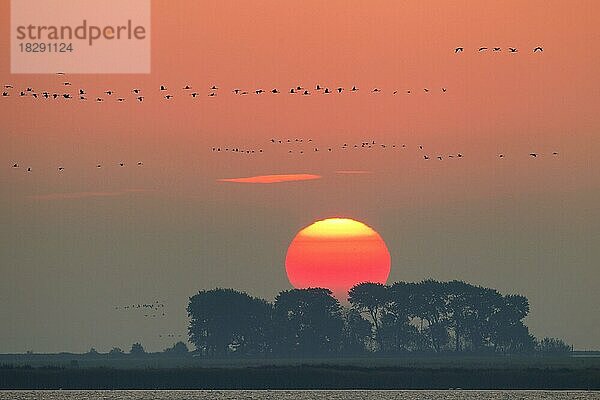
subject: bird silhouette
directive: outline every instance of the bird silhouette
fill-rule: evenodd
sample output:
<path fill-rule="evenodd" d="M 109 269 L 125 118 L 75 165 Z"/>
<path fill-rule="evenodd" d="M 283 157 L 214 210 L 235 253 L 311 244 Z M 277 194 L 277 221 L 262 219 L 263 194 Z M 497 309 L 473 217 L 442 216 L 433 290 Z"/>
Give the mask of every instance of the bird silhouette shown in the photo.
<path fill-rule="evenodd" d="M 486 47 L 481 47 L 477 50 L 480 52 L 488 50 L 488 48 Z"/>
<path fill-rule="evenodd" d="M 458 47 L 454 49 L 455 53 L 458 53 L 464 51 L 464 48 L 462 47 Z"/>
<path fill-rule="evenodd" d="M 499 47 L 494 47 L 492 50 L 492 51 L 497 52 L 501 51 L 501 48 Z"/>
<path fill-rule="evenodd" d="M 169 100 L 173 98 L 175 96 L 171 95 L 167 95 L 166 94 L 165 99 Z"/>
<path fill-rule="evenodd" d="M 211 90 L 218 90 L 218 86 L 217 88 L 216 85 L 213 85 L 211 88 Z"/>
<path fill-rule="evenodd" d="M 514 53 L 518 52 L 518 49 L 517 48 L 509 47 L 509 51 L 512 53 Z"/>
<path fill-rule="evenodd" d="M 280 92 L 275 88 L 271 90 L 271 93 L 275 94 L 279 94 Z"/>
<path fill-rule="evenodd" d="M 536 47 L 533 50 L 534 53 L 540 51 L 538 52 L 543 52 L 543 48 L 540 46 Z"/>
<path fill-rule="evenodd" d="M 359 90 L 356 86 L 353 86 L 351 90 L 353 92 L 355 92 Z"/>
<path fill-rule="evenodd" d="M 534 158 L 536 158 L 537 157 L 537 153 L 530 153 L 529 155 Z"/>
<path fill-rule="evenodd" d="M 19 168 L 19 166 L 16 162 L 15 164 L 13 164 L 12 168 Z"/>
<path fill-rule="evenodd" d="M 133 89 L 132 92 L 136 94 L 139 94 L 141 91 L 141 89 Z"/>
<path fill-rule="evenodd" d="M 188 85 L 187 85 L 182 89 L 185 90 L 189 90 L 192 88 Z"/>
<path fill-rule="evenodd" d="M 337 93 L 342 93 L 343 89 L 344 90 L 342 87 L 338 87 L 336 90 L 339 92 Z"/>
<path fill-rule="evenodd" d="M 139 96 L 138 98 L 137 96 L 137 100 L 140 102 L 141 102 L 145 99 L 144 98 L 143 96 Z"/>
<path fill-rule="evenodd" d="M 160 91 L 166 91 L 167 90 L 165 86 L 163 85 L 160 86 Z"/>
<path fill-rule="evenodd" d="M 114 92 L 110 90 L 106 91 L 105 90 L 105 94 L 109 95 L 110 97 Z"/>

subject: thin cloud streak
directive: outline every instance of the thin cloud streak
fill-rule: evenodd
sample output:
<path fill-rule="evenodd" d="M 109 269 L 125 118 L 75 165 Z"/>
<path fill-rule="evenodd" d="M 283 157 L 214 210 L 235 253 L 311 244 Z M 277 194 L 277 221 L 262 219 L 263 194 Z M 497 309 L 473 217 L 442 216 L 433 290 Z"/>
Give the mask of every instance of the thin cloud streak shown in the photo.
<path fill-rule="evenodd" d="M 350 174 L 348 175 L 355 174 L 369 174 L 373 173 L 372 171 L 362 170 L 340 170 L 336 171 L 336 174 Z"/>
<path fill-rule="evenodd" d="M 287 182 L 300 181 L 314 180 L 323 178 L 319 175 L 309 174 L 278 174 L 276 175 L 263 175 L 247 177 L 235 178 L 225 178 L 217 179 L 218 182 L 238 183 L 261 184 L 267 184 Z"/>

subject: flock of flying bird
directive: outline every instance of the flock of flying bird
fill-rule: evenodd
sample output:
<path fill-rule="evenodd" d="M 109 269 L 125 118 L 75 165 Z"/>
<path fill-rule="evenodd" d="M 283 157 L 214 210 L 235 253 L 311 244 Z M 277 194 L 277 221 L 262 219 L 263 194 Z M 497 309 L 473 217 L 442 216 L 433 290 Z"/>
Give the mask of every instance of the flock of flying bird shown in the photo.
<path fill-rule="evenodd" d="M 268 141 L 272 145 L 290 145 L 286 146 L 287 154 L 299 154 L 301 155 L 309 153 L 330 153 L 340 151 L 377 149 L 384 150 L 405 150 L 409 148 L 406 144 L 392 144 L 380 143 L 373 139 L 364 140 L 359 143 L 353 144 L 344 143 L 340 145 L 328 147 L 320 147 L 314 143 L 313 139 L 307 138 L 281 139 L 273 138 Z M 212 153 L 221 153 L 244 154 L 248 155 L 265 153 L 264 148 L 246 148 L 233 146 L 229 147 L 213 146 Z M 459 152 L 455 154 L 439 155 L 433 156 L 427 153 L 423 145 L 415 146 L 419 151 L 423 160 L 435 159 L 440 160 L 458 158 L 463 158 L 464 154 Z M 529 152 L 528 156 L 535 159 L 543 154 L 536 152 Z M 21 169 L 20 163 L 14 163 L 11 168 L 15 170 Z M 64 166 L 60 166 L 56 169 L 59 173 L 65 171 Z M 23 169 L 27 173 L 32 173 L 32 167 L 28 167 Z M 505 153 L 500 153 L 496 156 L 502 159 L 506 157 Z M 125 167 L 125 162 L 119 162 L 117 167 Z M 555 156 L 559 155 L 558 151 L 553 151 L 550 155 Z M 136 165 L 140 167 L 145 164 L 140 161 Z M 103 164 L 97 164 L 95 168 L 102 168 Z M 126 309 L 128 307 L 135 308 L 135 305 L 123 307 Z"/>
<path fill-rule="evenodd" d="M 166 318 L 167 316 L 165 309 L 166 304 L 158 300 L 151 303 L 143 303 L 120 306 L 115 306 L 114 309 L 118 311 L 136 311 L 143 312 L 144 318 L 155 319 L 162 318 Z M 180 333 L 164 333 L 162 334 L 158 334 L 158 338 L 181 338 L 185 336 Z"/>
<path fill-rule="evenodd" d="M 57 100 L 71 100 L 88 101 L 88 92 L 84 89 L 79 89 L 74 92 L 65 93 L 51 92 L 45 90 L 40 92 L 32 87 L 27 87 L 17 91 L 13 95 L 14 87 L 12 84 L 5 84 L 1 97 L 6 98 L 12 97 Z M 295 86 L 286 91 L 291 95 L 309 96 L 319 94 L 325 95 L 334 94 L 341 94 L 344 92 L 357 93 L 361 90 L 356 84 L 349 88 L 345 88 L 340 86 L 332 88 L 316 84 L 314 88 L 310 88 L 300 85 Z M 230 92 L 237 96 L 272 94 L 270 95 L 277 95 L 283 93 L 278 88 L 266 89 L 261 88 L 249 90 L 235 88 Z M 127 98 L 117 94 L 116 90 L 108 89 L 103 92 L 101 97 L 95 96 L 94 101 L 98 103 L 102 103 L 111 99 L 119 103 L 127 102 Z M 193 99 L 199 98 L 201 94 L 189 85 L 185 85 L 178 93 Z M 161 93 L 163 99 L 168 101 L 175 98 L 175 92 L 164 85 L 160 85 L 158 92 Z M 134 100 L 141 103 L 146 99 L 145 95 L 141 89 L 134 88 L 130 90 Z M 215 97 L 222 92 L 216 85 L 212 85 L 204 95 L 211 97 Z M 371 94 L 380 94 L 385 91 L 380 87 L 375 87 L 365 90 Z M 419 92 L 421 90 L 405 89 L 404 93 L 408 95 Z M 426 87 L 422 89 L 422 93 L 429 94 L 436 91 Z M 440 93 L 446 93 L 448 90 L 445 86 L 436 90 Z M 391 91 L 392 95 L 400 94 L 400 90 L 396 89 Z M 67 87 L 72 86 L 71 82 L 63 82 L 62 85 Z"/>
<path fill-rule="evenodd" d="M 16 91 L 15 97 L 26 97 L 62 100 L 78 99 L 80 101 L 88 101 L 88 92 L 84 89 L 79 89 L 74 92 L 65 93 L 51 92 L 45 90 L 40 92 L 31 87 Z M 285 91 L 289 94 L 305 96 L 316 94 L 340 94 L 344 92 L 357 93 L 360 89 L 354 84 L 350 89 L 341 86 L 331 87 L 316 84 L 313 88 L 297 85 Z M 248 95 L 281 94 L 281 90 L 277 88 L 265 89 L 261 88 L 247 89 L 236 88 L 231 91 L 234 95 L 244 96 Z M 198 98 L 202 96 L 215 97 L 221 93 L 216 85 L 212 85 L 208 91 L 202 94 L 187 84 L 182 88 L 183 94 L 192 98 Z M 117 94 L 115 90 L 107 89 L 99 96 L 94 96 L 94 101 L 101 103 L 110 99 L 120 103 L 127 101 L 126 97 Z M 175 98 L 174 92 L 163 83 L 159 88 L 159 92 L 165 100 L 171 100 Z M 145 96 L 142 89 L 134 88 L 130 91 L 135 101 L 144 102 Z M 5 84 L 1 97 L 7 98 L 13 95 L 14 86 L 10 84 Z M 504 50 L 500 47 L 489 47 L 483 46 L 478 48 L 476 52 L 500 52 Z M 392 95 L 396 95 L 402 92 L 408 95 L 421 91 L 421 90 L 407 89 L 400 90 L 396 89 L 391 91 Z M 366 89 L 369 94 L 380 94 L 385 91 L 379 87 Z M 518 53 L 519 49 L 515 47 L 509 47 L 505 49 L 510 53 Z M 544 51 L 542 46 L 533 47 L 533 53 L 540 53 Z M 456 47 L 453 53 L 461 53 L 465 51 L 465 47 Z M 422 89 L 422 93 L 432 93 L 437 91 L 426 87 Z M 436 89 L 440 93 L 447 93 L 447 87 Z M 72 87 L 72 82 L 63 82 L 62 85 L 66 87 Z M 66 74 L 60 72 L 56 75 L 64 76 Z"/>
<path fill-rule="evenodd" d="M 477 52 L 481 53 L 482 52 L 486 52 L 491 49 L 491 52 L 501 52 L 503 48 L 499 47 L 493 47 L 491 48 L 484 46 L 477 48 Z M 544 51 L 543 47 L 542 46 L 538 46 L 534 48 L 533 49 L 533 53 L 540 53 Z M 514 53 L 512 54 L 519 52 L 519 49 L 515 47 L 508 47 L 507 49 L 509 53 Z M 464 47 L 456 47 L 454 50 L 455 53 L 460 53 L 465 51 Z"/>
<path fill-rule="evenodd" d="M 400 145 L 392 144 L 376 143 L 373 139 L 352 145 L 345 144 L 335 147 L 322 147 L 313 146 L 309 149 L 289 149 L 288 153 L 304 154 L 306 152 L 332 152 L 336 150 L 361 149 L 370 149 L 377 147 L 383 149 L 392 148 L 407 148 L 405 144 Z M 51 93 L 47 91 L 39 92 L 30 87 L 18 91 L 17 97 L 26 97 L 50 99 L 77 99 L 83 101 L 88 100 L 86 89 L 80 89 L 75 93 Z M 313 94 L 341 94 L 346 91 L 352 93 L 357 93 L 360 89 L 354 84 L 351 88 L 337 87 L 330 89 L 329 87 L 316 84 L 313 89 L 298 85 L 289 89 L 288 94 L 307 96 Z M 245 149 L 238 147 L 212 147 L 212 152 L 228 152 L 242 154 L 252 154 L 265 152 L 262 148 L 254 149 Z M 274 94 L 282 93 L 279 89 L 275 88 L 268 90 L 262 89 L 246 90 L 237 88 L 232 90 L 233 95 L 243 96 L 251 94 L 260 95 L 267 93 Z M 102 102 L 111 97 L 118 102 L 125 102 L 127 98 L 118 96 L 115 90 L 110 89 L 103 92 L 104 97 L 96 97 L 95 102 Z M 312 143 L 312 139 L 270 139 L 272 144 Z M 159 86 L 159 91 L 167 101 L 175 97 L 165 84 Z M 137 102 L 144 102 L 145 96 L 141 89 L 135 88 L 130 91 Z M 187 95 L 193 98 L 199 97 L 200 93 L 192 89 L 191 85 L 185 85 L 181 90 Z M 488 51 L 495 52 L 504 51 L 501 47 L 489 47 L 483 46 L 476 49 L 479 53 Z M 10 97 L 14 86 L 6 83 L 1 97 Z M 212 85 L 208 92 L 208 97 L 216 97 L 220 92 L 216 85 Z M 384 93 L 382 88 L 376 87 L 367 90 L 368 93 L 375 94 Z M 449 158 L 463 158 L 462 152 L 445 156 Z M 544 51 L 542 46 L 533 47 L 533 53 L 540 53 Z M 520 50 L 515 47 L 507 47 L 508 53 L 516 53 Z M 465 51 L 465 47 L 456 47 L 453 53 L 461 53 Z M 537 158 L 540 153 L 530 152 L 529 157 Z M 20 163 L 14 163 L 11 168 L 16 169 L 21 168 Z M 421 90 L 426 94 L 433 92 L 428 87 Z M 423 159 L 428 160 L 434 157 L 423 153 Z M 69 82 L 63 82 L 62 86 L 69 87 L 73 85 Z M 442 93 L 447 93 L 447 88 L 443 87 L 438 90 Z M 406 89 L 405 94 L 413 94 L 413 89 Z M 57 169 L 60 173 L 66 169 L 62 166 L 58 166 Z M 125 162 L 119 162 L 118 167 L 125 167 Z M 32 172 L 32 167 L 26 167 L 25 172 Z M 399 90 L 392 90 L 393 95 L 399 94 Z M 136 166 L 143 167 L 143 162 L 139 161 Z M 434 158 L 441 160 L 445 157 L 439 155 Z M 505 154 L 498 154 L 498 158 L 504 158 Z M 103 164 L 97 164 L 95 168 L 102 168 Z M 419 150 L 423 150 L 423 146 L 419 144 Z M 552 155 L 557 156 L 559 152 L 553 152 Z M 60 71 L 57 75 L 64 76 Z"/>
<path fill-rule="evenodd" d="M 11 168 L 15 170 L 21 169 L 21 164 L 18 162 L 16 162 L 12 164 Z M 23 168 L 26 173 L 30 173 L 34 171 L 33 170 L 32 167 L 28 166 L 29 167 L 23 167 Z M 59 172 L 61 172 L 65 171 L 65 166 L 59 166 L 55 169 Z M 125 162 L 120 162 L 116 165 L 120 168 L 122 168 L 127 167 L 126 166 Z M 99 169 L 103 168 L 106 165 L 100 164 L 96 164 L 96 168 Z M 136 165 L 141 168 L 144 164 L 142 161 L 138 161 Z"/>
<path fill-rule="evenodd" d="M 121 306 L 115 306 L 114 309 L 118 311 L 140 311 L 144 312 L 144 318 L 157 318 L 166 317 L 165 304 L 157 300 L 152 303 L 143 303 Z"/>
<path fill-rule="evenodd" d="M 379 143 L 375 140 L 370 139 L 361 141 L 360 143 L 352 144 L 344 143 L 340 145 L 331 147 L 319 147 L 315 145 L 313 139 L 307 138 L 289 138 L 285 139 L 275 138 L 271 138 L 269 142 L 272 145 L 295 145 L 292 149 L 286 150 L 290 154 L 294 153 L 299 154 L 323 152 L 329 153 L 336 151 L 344 151 L 352 149 L 360 150 L 371 149 L 379 149 L 383 150 L 392 149 L 406 149 L 409 147 L 405 144 L 393 144 Z M 253 149 L 247 149 L 235 147 L 212 147 L 212 153 L 219 153 L 252 154 L 264 153 L 263 148 Z M 426 153 L 423 145 L 418 145 L 417 148 L 420 152 L 423 160 L 437 159 L 441 161 L 445 158 L 464 158 L 463 153 L 432 156 Z M 527 154 L 533 158 L 537 158 L 542 153 L 534 152 Z M 497 158 L 505 158 L 505 153 L 498 153 Z M 558 157 L 558 152 L 554 150 L 551 154 Z M 305 150 L 304 145 L 309 146 L 309 148 Z"/>

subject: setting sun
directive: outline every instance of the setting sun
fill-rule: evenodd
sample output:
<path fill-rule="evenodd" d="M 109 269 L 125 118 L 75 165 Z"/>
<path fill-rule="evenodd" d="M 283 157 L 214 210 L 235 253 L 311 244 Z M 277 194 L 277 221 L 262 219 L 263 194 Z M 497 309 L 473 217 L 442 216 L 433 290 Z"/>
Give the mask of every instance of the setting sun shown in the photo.
<path fill-rule="evenodd" d="M 293 286 L 297 288 L 322 287 L 330 289 L 341 300 L 345 300 L 349 289 L 357 283 L 366 282 L 386 283 L 390 271 L 391 259 L 386 244 L 378 233 L 370 227 L 361 222 L 346 218 L 331 218 L 315 222 L 300 231 L 289 246 L 285 262 L 288 278 Z"/>

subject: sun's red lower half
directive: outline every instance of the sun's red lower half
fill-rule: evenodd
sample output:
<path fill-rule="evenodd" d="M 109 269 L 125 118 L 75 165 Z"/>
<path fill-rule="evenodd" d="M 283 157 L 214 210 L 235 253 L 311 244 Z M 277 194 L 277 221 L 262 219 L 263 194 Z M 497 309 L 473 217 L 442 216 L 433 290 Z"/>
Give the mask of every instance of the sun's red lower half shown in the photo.
<path fill-rule="evenodd" d="M 285 263 L 288 279 L 295 288 L 321 287 L 330 289 L 339 300 L 346 301 L 348 289 L 359 283 L 366 282 L 386 283 L 390 272 L 391 260 L 387 246 L 381 237 L 375 230 L 360 222 L 351 219 L 341 218 L 332 218 L 316 222 L 301 230 L 293 240 L 288 249 Z"/>

